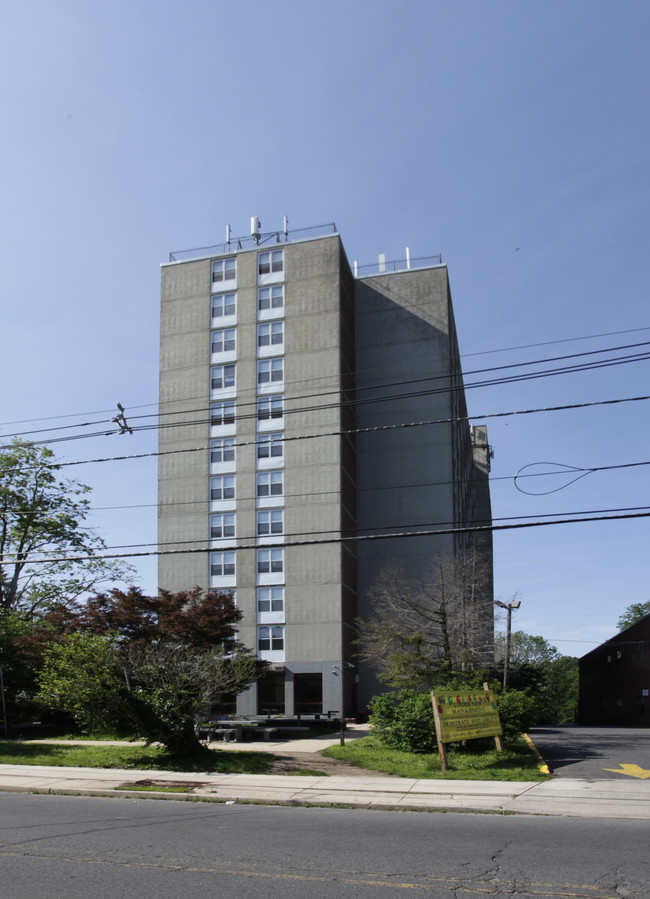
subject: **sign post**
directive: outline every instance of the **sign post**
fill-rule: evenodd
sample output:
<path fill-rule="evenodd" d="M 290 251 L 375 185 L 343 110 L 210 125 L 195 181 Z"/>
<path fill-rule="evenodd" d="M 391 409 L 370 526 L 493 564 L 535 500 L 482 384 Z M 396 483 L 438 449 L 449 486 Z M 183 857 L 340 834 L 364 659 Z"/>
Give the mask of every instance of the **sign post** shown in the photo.
<path fill-rule="evenodd" d="M 447 771 L 446 744 L 450 742 L 493 736 L 498 750 L 502 750 L 501 737 L 502 731 L 495 698 L 489 691 L 488 685 L 484 683 L 484 692 L 478 691 L 449 693 L 435 691 L 431 693 L 437 740 L 441 761 L 441 771 Z"/>

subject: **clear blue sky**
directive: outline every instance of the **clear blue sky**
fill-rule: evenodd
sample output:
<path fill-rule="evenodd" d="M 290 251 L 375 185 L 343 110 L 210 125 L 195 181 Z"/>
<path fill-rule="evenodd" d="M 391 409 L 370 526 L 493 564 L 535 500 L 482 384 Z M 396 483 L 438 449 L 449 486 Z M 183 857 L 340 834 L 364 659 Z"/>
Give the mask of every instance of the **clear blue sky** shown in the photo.
<path fill-rule="evenodd" d="M 119 400 L 132 416 L 156 411 L 160 266 L 171 250 L 222 242 L 226 223 L 244 235 L 251 215 L 259 214 L 264 231 L 279 228 L 286 213 L 295 229 L 335 220 L 350 258 L 369 264 L 383 251 L 389 258 L 440 253 L 448 264 L 466 381 L 472 370 L 650 340 L 648 224 L 648 122 L 650 5 L 645 1 L 552 0 L 541 5 L 513 0 L 353 0 L 229 3 L 212 0 L 101 3 L 81 0 L 6 5 L 0 37 L 2 326 L 0 434 L 44 426 L 14 422 L 60 415 L 51 425 L 110 419 Z M 616 619 L 629 603 L 648 600 L 649 521 L 640 519 L 509 531 L 495 535 L 495 594 L 507 602 L 517 592 L 523 601 L 513 626 L 547 638 L 566 654 L 580 655 L 616 632 Z M 532 497 L 517 492 L 511 476 L 535 461 L 596 468 L 649 460 L 648 402 L 487 420 L 494 452 L 492 499 L 495 519 L 648 505 L 650 466 L 597 472 L 552 495 Z M 93 487 L 93 521 L 109 545 L 155 543 L 156 462 L 152 459 L 79 466 L 67 471 Z M 468 391 L 471 415 L 650 394 L 647 361 Z M 61 461 L 155 450 L 155 431 L 79 440 L 52 445 Z M 144 589 L 155 590 L 155 560 L 137 563 Z M 549 478 L 528 482 L 544 490 Z"/>

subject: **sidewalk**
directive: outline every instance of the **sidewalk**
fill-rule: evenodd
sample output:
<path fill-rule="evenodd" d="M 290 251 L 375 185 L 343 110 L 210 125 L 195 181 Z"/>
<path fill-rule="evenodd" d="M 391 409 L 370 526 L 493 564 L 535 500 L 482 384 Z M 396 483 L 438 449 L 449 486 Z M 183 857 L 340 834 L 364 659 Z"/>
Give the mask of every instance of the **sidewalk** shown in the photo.
<path fill-rule="evenodd" d="M 51 793 L 180 799 L 187 797 L 226 802 L 250 802 L 298 805 L 336 805 L 349 807 L 487 812 L 601 818 L 650 819 L 650 781 L 627 780 L 550 779 L 541 782 L 455 781 L 356 775 L 348 776 L 319 776 L 215 774 L 185 774 L 177 772 L 11 765 L 0 765 L 0 791 Z M 272 751 L 291 746 L 291 752 L 315 752 L 340 740 L 330 735 L 313 739 L 268 743 L 227 744 L 229 750 Z M 361 726 L 354 726 L 346 732 L 346 741 L 365 735 L 367 731 Z M 137 791 L 138 782 L 160 786 L 160 792 Z M 165 793 L 165 787 L 186 785 L 188 794 Z M 128 785 L 136 786 L 136 791 L 123 789 Z"/>

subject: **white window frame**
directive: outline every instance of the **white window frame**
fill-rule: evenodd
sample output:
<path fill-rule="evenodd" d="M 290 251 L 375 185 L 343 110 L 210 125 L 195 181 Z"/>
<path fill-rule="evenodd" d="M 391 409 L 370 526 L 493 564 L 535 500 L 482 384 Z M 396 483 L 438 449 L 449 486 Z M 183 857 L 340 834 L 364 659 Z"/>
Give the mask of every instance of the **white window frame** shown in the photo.
<path fill-rule="evenodd" d="M 280 356 L 274 356 L 267 359 L 258 360 L 257 365 L 257 386 L 258 392 L 276 391 L 283 388 L 284 382 L 284 357 Z"/>
<path fill-rule="evenodd" d="M 222 258 L 211 261 L 211 292 L 221 292 L 223 289 L 222 284 L 230 288 L 235 287 L 237 278 L 237 270 L 236 257 L 222 257 Z"/>
<path fill-rule="evenodd" d="M 257 437 L 256 448 L 256 453 L 257 469 L 273 467 L 272 468 L 282 467 L 284 464 L 284 434 L 281 432 L 269 432 Z"/>
<path fill-rule="evenodd" d="M 235 437 L 222 437 L 211 440 L 209 461 L 211 474 L 216 472 L 234 470 L 236 463 L 236 458 Z"/>
<path fill-rule="evenodd" d="M 216 362 L 227 362 L 235 360 L 236 356 L 236 327 L 224 328 L 216 329 L 211 332 L 210 347 L 211 361 Z"/>
<path fill-rule="evenodd" d="M 234 474 L 211 475 L 209 482 L 209 490 L 210 512 L 224 511 L 235 509 L 236 491 L 236 478 Z"/>
<path fill-rule="evenodd" d="M 271 506 L 280 506 L 284 504 L 284 473 L 283 469 L 272 469 L 256 473 L 256 505 L 259 509 Z"/>
<path fill-rule="evenodd" d="M 259 431 L 270 430 L 277 430 L 283 428 L 284 421 L 283 417 L 284 413 L 284 399 L 283 395 L 269 395 L 271 394 L 258 397 L 257 402 L 257 428 Z"/>
<path fill-rule="evenodd" d="M 236 321 L 237 303 L 237 296 L 235 291 L 216 293 L 211 295 L 211 322 L 213 327 L 220 326 L 227 323 L 233 323 Z"/>
<path fill-rule="evenodd" d="M 228 434 L 235 434 L 236 422 L 236 405 L 234 400 L 225 400 L 220 402 L 212 403 L 210 407 L 210 436 L 220 436 Z"/>
<path fill-rule="evenodd" d="M 257 577 L 256 581 L 257 585 L 277 585 L 284 584 L 285 579 L 284 548 L 271 546 L 256 549 L 256 571 Z"/>
<path fill-rule="evenodd" d="M 284 321 L 280 318 L 279 320 L 264 322 L 257 325 L 257 353 L 258 357 L 270 355 L 276 355 L 284 350 Z"/>
<path fill-rule="evenodd" d="M 284 285 L 281 283 L 258 288 L 258 320 L 263 320 L 276 318 L 282 316 L 284 312 Z"/>
<path fill-rule="evenodd" d="M 263 539 L 265 543 L 270 539 L 276 538 L 282 536 L 284 532 L 284 509 L 273 508 L 256 512 L 256 536 Z"/>
<path fill-rule="evenodd" d="M 281 625 L 260 625 L 257 630 L 257 652 L 259 658 L 269 661 L 284 661 L 285 653 L 285 628 Z"/>
<path fill-rule="evenodd" d="M 269 622 L 269 616 L 283 616 L 277 620 L 284 621 L 285 593 L 285 587 L 283 585 L 266 587 L 257 587 L 257 607 L 258 621 Z"/>
<path fill-rule="evenodd" d="M 258 267 L 258 285 L 264 285 L 277 282 L 284 280 L 284 249 L 276 249 L 267 251 L 259 252 L 257 261 Z"/>
<path fill-rule="evenodd" d="M 235 551 L 216 551 L 210 553 L 209 565 L 210 583 L 210 587 L 234 587 L 236 584 L 236 555 Z"/>
<path fill-rule="evenodd" d="M 211 542 L 215 542 L 232 541 L 235 537 L 236 533 L 235 526 L 236 521 L 234 512 L 218 512 L 210 515 L 210 538 Z"/>
<path fill-rule="evenodd" d="M 236 392 L 236 367 L 235 363 L 224 363 L 224 364 L 212 366 L 210 372 L 210 383 L 211 399 L 215 399 L 222 396 L 234 396 Z"/>

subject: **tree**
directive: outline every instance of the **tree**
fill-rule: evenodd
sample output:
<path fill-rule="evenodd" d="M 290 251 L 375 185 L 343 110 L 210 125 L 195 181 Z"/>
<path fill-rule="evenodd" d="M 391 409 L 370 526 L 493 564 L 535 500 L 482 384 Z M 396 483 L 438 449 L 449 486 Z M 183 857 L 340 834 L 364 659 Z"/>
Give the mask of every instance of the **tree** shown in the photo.
<path fill-rule="evenodd" d="M 517 631 L 511 634 L 510 655 L 510 686 L 525 692 L 534 700 L 536 724 L 553 724 L 573 720 L 578 700 L 578 658 L 560 655 L 557 649 L 541 636 L 529 635 L 522 631 Z M 495 634 L 495 661 L 503 663 L 505 651 L 505 634 Z"/>
<path fill-rule="evenodd" d="M 161 589 L 156 597 L 145 595 L 139 588 L 132 586 L 126 591 L 116 589 L 91 597 L 73 607 L 58 603 L 43 618 L 53 629 L 68 633 L 81 630 L 103 635 L 116 636 L 121 644 L 150 643 L 168 643 L 188 645 L 197 648 L 210 648 L 228 641 L 232 643 L 241 614 L 234 603 L 231 594 L 213 591 L 203 592 L 199 587 L 174 593 Z"/>
<path fill-rule="evenodd" d="M 89 511 L 88 495 L 90 488 L 74 480 L 64 480 L 59 477 L 60 467 L 53 460 L 53 453 L 46 448 L 15 440 L 10 446 L 0 450 L 0 613 L 18 611 L 27 618 L 63 598 L 71 602 L 106 581 L 119 581 L 132 572 L 130 567 L 118 562 L 94 557 L 106 547 L 101 538 L 84 524 Z M 36 563 L 37 559 L 51 556 L 52 561 Z"/>
<path fill-rule="evenodd" d="M 384 569 L 370 593 L 372 612 L 368 620 L 357 620 L 359 657 L 373 667 L 381 681 L 398 689 L 430 685 L 468 667 L 486 666 L 491 663 L 493 615 L 490 591 L 490 573 L 488 564 L 478 552 L 470 550 L 464 554 L 441 554 L 423 578 L 409 579 L 401 569 Z"/>
<path fill-rule="evenodd" d="M 196 731 L 197 718 L 212 704 L 247 687 L 261 672 L 265 666 L 233 637 L 241 614 L 229 594 L 203 593 L 197 588 L 176 594 L 164 592 L 149 598 L 133 587 L 127 593 L 117 590 L 89 599 L 76 613 L 65 607 L 53 610 L 51 621 L 56 618 L 67 634 L 45 650 L 45 662 L 40 677 L 41 696 L 46 702 L 71 713 L 84 729 L 91 731 L 101 728 L 126 729 L 150 742 L 162 742 L 173 756 L 201 750 Z"/>
<path fill-rule="evenodd" d="M 619 630 L 623 630 L 650 613 L 650 600 L 643 603 L 635 603 L 628 606 L 624 614 L 618 619 L 617 626 Z"/>
<path fill-rule="evenodd" d="M 538 665 L 547 664 L 560 656 L 557 648 L 548 643 L 543 637 L 530 635 L 522 631 L 516 631 L 511 634 L 510 645 L 510 666 L 515 667 L 525 664 Z M 503 664 L 505 655 L 505 634 L 498 632 L 495 636 L 495 662 Z"/>

